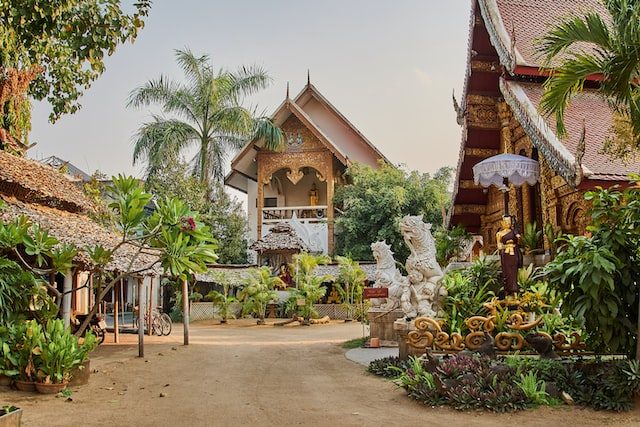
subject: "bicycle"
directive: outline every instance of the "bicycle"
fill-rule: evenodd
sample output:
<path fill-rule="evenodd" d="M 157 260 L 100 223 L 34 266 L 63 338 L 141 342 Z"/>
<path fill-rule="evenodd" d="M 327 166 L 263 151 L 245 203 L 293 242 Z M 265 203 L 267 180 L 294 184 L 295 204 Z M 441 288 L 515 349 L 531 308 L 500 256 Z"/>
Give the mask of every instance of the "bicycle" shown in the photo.
<path fill-rule="evenodd" d="M 145 324 L 150 325 L 154 334 L 158 336 L 169 335 L 172 329 L 172 323 L 171 319 L 168 314 L 159 312 L 158 308 L 153 308 L 151 311 L 151 321 L 150 323 L 148 314 L 145 314 Z M 138 321 L 138 309 L 137 305 L 134 309 L 134 327 L 137 327 Z"/>

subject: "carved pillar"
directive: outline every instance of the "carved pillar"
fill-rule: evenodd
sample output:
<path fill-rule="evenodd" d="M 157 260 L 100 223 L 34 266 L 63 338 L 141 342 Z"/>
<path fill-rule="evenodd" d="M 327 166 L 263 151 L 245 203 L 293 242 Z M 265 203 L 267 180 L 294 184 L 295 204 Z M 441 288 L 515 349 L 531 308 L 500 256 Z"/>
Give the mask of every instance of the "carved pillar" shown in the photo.
<path fill-rule="evenodd" d="M 332 256 L 334 249 L 334 204 L 333 200 L 334 196 L 334 176 L 335 176 L 333 164 L 333 158 L 331 153 L 327 151 L 327 165 L 329 165 L 327 168 L 328 173 L 326 178 L 327 186 L 327 221 L 328 243 L 328 253 Z"/>
<path fill-rule="evenodd" d="M 263 166 L 259 154 L 257 165 L 257 201 L 256 205 L 257 213 L 257 239 L 262 239 L 262 229 L 264 197 L 264 181 L 265 179 L 264 174 L 265 170 Z"/>
<path fill-rule="evenodd" d="M 539 160 L 540 168 L 540 195 L 542 219 L 543 224 L 540 225 L 543 229 L 545 224 L 550 224 L 554 225 L 549 211 L 551 202 L 553 198 L 553 188 L 551 184 L 551 171 L 545 159 L 542 156 Z M 550 243 L 545 233 L 543 233 L 543 246 L 546 251 L 550 248 Z M 553 207 L 555 213 L 555 203 Z"/>
<path fill-rule="evenodd" d="M 512 134 L 510 126 L 511 116 L 511 112 L 509 107 L 506 102 L 503 101 L 498 103 L 498 112 L 500 124 L 501 131 L 501 147 L 504 153 L 513 153 L 514 149 L 512 141 Z"/>

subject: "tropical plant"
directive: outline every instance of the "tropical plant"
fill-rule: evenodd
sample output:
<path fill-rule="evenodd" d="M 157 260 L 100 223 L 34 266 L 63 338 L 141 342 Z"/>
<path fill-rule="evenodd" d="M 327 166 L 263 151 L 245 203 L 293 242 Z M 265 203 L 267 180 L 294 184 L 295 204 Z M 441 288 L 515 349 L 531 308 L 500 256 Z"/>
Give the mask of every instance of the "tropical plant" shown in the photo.
<path fill-rule="evenodd" d="M 640 192 L 635 185 L 622 191 L 616 188 L 587 192 L 585 198 L 592 203 L 591 215 L 593 224 L 588 227 L 591 237 L 562 237 L 563 245 L 555 259 L 546 268 L 548 284 L 560 293 L 563 299 L 562 310 L 564 314 L 573 314 L 577 320 L 583 322 L 587 336 L 596 350 L 604 351 L 623 352 L 631 355 L 635 352 L 640 357 L 637 347 L 638 298 L 637 285 L 640 280 L 640 254 L 638 250 L 640 243 Z"/>
<path fill-rule="evenodd" d="M 553 68 L 551 75 L 544 85 L 545 90 L 541 100 L 542 111 L 547 114 L 554 114 L 558 132 L 562 137 L 566 132 L 564 114 L 574 95 L 583 90 L 587 79 L 598 76 L 598 89 L 603 98 L 614 107 L 619 117 L 626 125 L 628 138 L 622 138 L 622 144 L 637 150 L 640 145 L 640 57 L 637 47 L 640 43 L 640 32 L 637 25 L 640 20 L 640 2 L 625 0 L 605 0 L 602 2 L 608 13 L 608 17 L 594 10 L 587 11 L 567 16 L 554 26 L 540 39 L 539 50 L 545 57 L 546 65 Z M 593 47 L 585 50 L 584 45 Z"/>
<path fill-rule="evenodd" d="M 449 185 L 451 181 L 452 168 L 441 168 L 433 176 L 415 171 L 410 171 L 382 162 L 377 168 L 357 163 L 353 163 L 347 170 L 349 184 L 337 187 L 333 203 L 343 212 L 336 220 L 336 254 L 347 256 L 360 260 L 373 260 L 370 243 L 383 239 L 392 246 L 398 259 L 407 259 L 409 251 L 397 226 L 403 216 L 422 214 L 425 221 L 438 225 L 443 223 L 443 212 L 450 203 Z"/>
<path fill-rule="evenodd" d="M 529 223 L 525 224 L 523 233 L 521 237 L 521 240 L 527 254 L 531 254 L 539 248 L 539 244 L 543 233 L 543 231 L 538 228 L 535 220 L 533 223 Z"/>
<path fill-rule="evenodd" d="M 264 266 L 259 268 L 250 268 L 248 274 L 244 288 L 238 293 L 238 299 L 243 302 L 243 312 L 253 314 L 258 317 L 257 323 L 261 325 L 265 324 L 265 319 L 267 306 L 270 302 L 275 300 L 277 296 L 275 289 L 282 288 L 286 286 L 279 277 L 272 275 L 272 270 L 268 267 Z"/>
<path fill-rule="evenodd" d="M 70 379 L 72 371 L 86 360 L 88 353 L 94 349 L 97 344 L 95 336 L 88 330 L 85 336 L 83 345 L 79 344 L 78 337 L 74 336 L 68 328 L 65 328 L 62 319 L 56 319 L 48 321 L 44 330 L 44 339 L 41 346 L 41 351 L 38 357 L 37 377 L 39 382 L 47 384 L 62 384 L 66 382 Z"/>
<path fill-rule="evenodd" d="M 483 314 L 486 310 L 483 304 L 490 300 L 493 295 L 489 290 L 489 283 L 479 284 L 468 278 L 465 271 L 451 271 L 444 277 L 442 282 L 447 290 L 447 297 L 445 300 L 443 309 L 446 314 L 445 321 L 449 328 L 449 332 L 457 332 L 462 333 L 468 330 L 464 320 L 470 317 Z"/>
<path fill-rule="evenodd" d="M 336 288 L 340 295 L 347 312 L 347 320 L 352 320 L 355 316 L 358 320 L 360 316 L 366 315 L 361 308 L 360 313 L 356 312 L 358 308 L 363 306 L 363 295 L 364 285 L 367 278 L 366 274 L 359 265 L 359 263 L 347 257 L 342 257 L 338 256 L 336 259 L 339 265 L 339 273 L 336 282 Z"/>
<path fill-rule="evenodd" d="M 14 324 L 4 323 L 0 323 L 0 354 L 2 362 L 0 364 L 0 374 L 9 377 L 14 377 L 20 374 L 20 368 L 17 356 L 16 327 Z"/>
<path fill-rule="evenodd" d="M 222 287 L 223 291 L 221 292 L 213 290 L 207 294 L 207 299 L 213 303 L 214 308 L 217 308 L 223 324 L 227 323 L 229 317 L 235 318 L 234 314 L 231 309 L 233 303 L 238 301 L 234 296 L 230 295 L 231 284 L 227 276 L 222 271 L 217 273 L 215 279 Z"/>
<path fill-rule="evenodd" d="M 17 323 L 15 333 L 16 347 L 15 362 L 17 362 L 15 367 L 19 370 L 19 379 L 26 381 L 35 381 L 38 368 L 38 357 L 41 353 L 44 340 L 44 336 L 42 326 L 34 319 L 29 321 Z"/>
<path fill-rule="evenodd" d="M 552 260 L 554 258 L 557 251 L 557 242 L 562 235 L 562 230 L 558 228 L 557 230 L 551 223 L 546 223 L 544 226 L 544 235 L 546 238 L 549 245 L 550 255 Z"/>
<path fill-rule="evenodd" d="M 535 372 L 529 372 L 526 374 L 520 374 L 520 379 L 515 382 L 522 390 L 531 403 L 535 405 L 548 405 L 551 401 L 550 397 L 546 391 L 546 384 L 544 380 L 539 380 Z"/>
<path fill-rule="evenodd" d="M 145 190 L 154 195 L 156 199 L 173 198 L 178 198 L 185 202 L 193 212 L 198 212 L 202 221 L 210 227 L 212 235 L 218 243 L 218 262 L 222 264 L 243 264 L 247 262 L 247 221 L 246 214 L 240 202 L 228 194 L 220 183 L 211 183 L 209 192 L 207 186 L 190 174 L 188 164 L 178 159 L 167 158 L 164 167 L 149 176 L 145 183 Z"/>
<path fill-rule="evenodd" d="M 462 257 L 462 252 L 471 240 L 471 235 L 462 225 L 457 225 L 451 229 L 440 227 L 434 232 L 434 236 L 436 248 L 436 258 L 439 264 L 444 266 L 448 264 L 451 259 Z"/>
<path fill-rule="evenodd" d="M 176 51 L 176 60 L 186 76 L 186 83 L 172 82 L 163 76 L 149 82 L 131 92 L 127 106 L 138 107 L 159 104 L 166 116 L 154 115 L 151 121 L 142 125 L 136 135 L 133 159 L 135 163 L 143 160 L 147 161 L 147 174 L 152 174 L 165 165 L 168 158 L 176 158 L 190 148 L 195 148 L 196 154 L 191 163 L 193 174 L 210 189 L 211 180 L 221 182 L 225 174 L 225 161 L 250 138 L 263 138 L 268 149 L 277 149 L 283 141 L 282 132 L 266 117 L 256 118 L 253 112 L 242 105 L 245 97 L 267 87 L 270 79 L 266 72 L 258 66 L 241 67 L 235 72 L 224 69 L 215 72 L 208 55 L 197 56 L 187 49 Z"/>
<path fill-rule="evenodd" d="M 502 289 L 501 274 L 501 270 L 500 265 L 497 259 L 492 259 L 484 255 L 482 255 L 472 262 L 472 264 L 464 270 L 464 276 L 471 282 L 473 286 L 480 287 L 486 286 L 488 291 L 490 291 L 496 294 Z"/>
<path fill-rule="evenodd" d="M 310 324 L 310 319 L 317 316 L 317 312 L 313 305 L 322 298 L 326 294 L 326 289 L 323 284 L 332 280 L 332 277 L 328 275 L 319 276 L 315 274 L 315 270 L 319 264 L 325 264 L 329 262 L 329 258 L 322 255 L 315 255 L 304 252 L 294 255 L 293 263 L 290 267 L 290 271 L 294 272 L 293 278 L 296 287 L 288 289 L 290 294 L 287 304 L 290 311 L 293 311 L 304 319 L 304 324 Z"/>

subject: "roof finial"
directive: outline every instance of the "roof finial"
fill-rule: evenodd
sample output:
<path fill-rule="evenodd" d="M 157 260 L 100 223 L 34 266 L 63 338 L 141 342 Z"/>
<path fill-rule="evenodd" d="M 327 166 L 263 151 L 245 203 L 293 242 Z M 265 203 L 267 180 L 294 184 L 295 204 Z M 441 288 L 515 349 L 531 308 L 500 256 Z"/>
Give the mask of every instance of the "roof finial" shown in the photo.
<path fill-rule="evenodd" d="M 307 86 L 310 86 L 311 85 L 310 80 L 310 71 L 308 68 L 307 73 Z"/>
<path fill-rule="evenodd" d="M 287 80 L 286 91 L 286 99 L 288 100 L 290 98 L 289 89 L 289 83 Z"/>

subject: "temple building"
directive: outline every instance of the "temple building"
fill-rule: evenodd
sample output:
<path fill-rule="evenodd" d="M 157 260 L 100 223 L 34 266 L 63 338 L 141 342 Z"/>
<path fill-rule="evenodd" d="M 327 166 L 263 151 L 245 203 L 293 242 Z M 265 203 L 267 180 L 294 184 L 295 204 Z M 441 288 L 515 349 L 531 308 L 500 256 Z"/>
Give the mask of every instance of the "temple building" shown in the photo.
<path fill-rule="evenodd" d="M 281 128 L 285 136 L 285 146 L 279 151 L 265 150 L 263 140 L 249 141 L 232 161 L 231 171 L 224 181 L 227 185 L 247 194 L 248 202 L 249 238 L 252 243 L 267 236 L 272 228 L 282 222 L 289 223 L 311 252 L 332 254 L 334 245 L 334 218 L 336 213 L 333 204 L 334 189 L 346 183 L 345 170 L 353 161 L 375 167 L 386 157 L 349 122 L 308 80 L 306 85 L 296 97 L 290 99 L 288 87 L 286 98 L 271 117 L 275 124 Z"/>
<path fill-rule="evenodd" d="M 627 182 L 629 174 L 640 170 L 640 163 L 624 164 L 603 154 L 602 149 L 612 127 L 612 110 L 596 92 L 598 82 L 596 76 L 587 83 L 584 91 L 576 96 L 565 114 L 568 135 L 562 139 L 557 135 L 554 118 L 543 117 L 538 109 L 548 71 L 541 69 L 541 61 L 534 44 L 561 17 L 586 9 L 594 9 L 606 16 L 606 11 L 598 0 L 540 0 L 525 2 L 521 0 L 473 0 L 469 33 L 467 69 L 462 102 L 453 101 L 463 133 L 453 197 L 453 205 L 449 213 L 449 226 L 462 225 L 483 242 L 485 252 L 491 252 L 496 248 L 495 236 L 504 207 L 503 194 L 495 187 L 486 189 L 474 183 L 473 166 L 491 156 L 506 152 L 522 155 L 539 161 L 541 177 L 537 185 L 510 189 L 509 211 L 516 216 L 521 231 L 524 224 L 536 222 L 539 228 L 546 223 L 566 233 L 583 234 L 588 223 L 588 206 L 583 193 L 598 186 L 606 187 Z"/>

